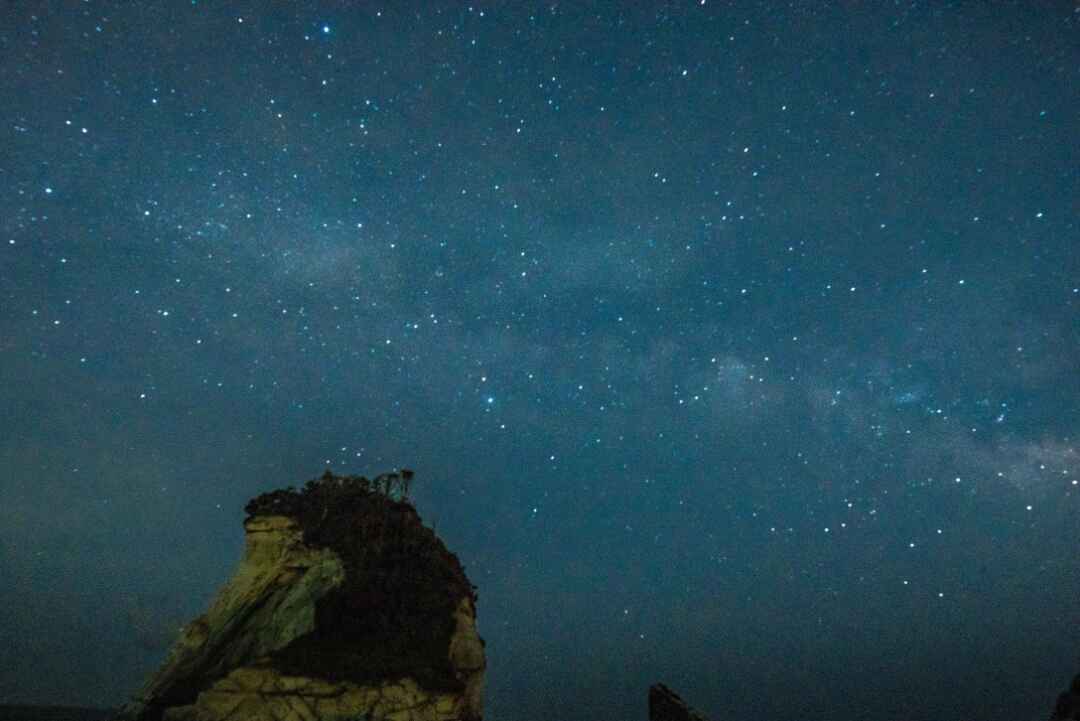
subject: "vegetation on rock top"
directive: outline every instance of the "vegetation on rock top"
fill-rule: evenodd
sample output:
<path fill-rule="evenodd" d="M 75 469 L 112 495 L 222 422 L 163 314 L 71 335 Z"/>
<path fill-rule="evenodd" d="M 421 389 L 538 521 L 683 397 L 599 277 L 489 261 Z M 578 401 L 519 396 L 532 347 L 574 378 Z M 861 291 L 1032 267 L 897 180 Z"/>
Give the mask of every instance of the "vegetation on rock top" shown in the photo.
<path fill-rule="evenodd" d="M 262 515 L 286 515 L 297 520 L 307 545 L 332 549 L 344 562 L 345 581 L 317 603 L 315 630 L 273 654 L 272 664 L 285 672 L 364 683 L 410 674 L 427 688 L 457 691 L 462 687 L 449 664 L 448 649 L 454 630 L 453 612 L 465 596 L 475 604 L 478 597 L 459 560 L 421 520 L 408 497 L 412 471 L 383 474 L 370 481 L 363 476 L 336 476 L 328 471 L 299 490 L 289 488 L 262 494 L 245 506 L 249 518 Z"/>

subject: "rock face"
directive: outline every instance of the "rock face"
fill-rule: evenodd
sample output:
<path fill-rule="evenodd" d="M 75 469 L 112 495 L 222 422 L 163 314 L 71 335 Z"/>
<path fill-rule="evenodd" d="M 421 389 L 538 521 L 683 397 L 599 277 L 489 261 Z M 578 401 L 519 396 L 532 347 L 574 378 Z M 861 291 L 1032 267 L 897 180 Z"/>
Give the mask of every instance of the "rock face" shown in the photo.
<path fill-rule="evenodd" d="M 649 717 L 650 721 L 707 721 L 706 717 L 689 707 L 673 690 L 661 683 L 650 686 L 648 694 Z"/>
<path fill-rule="evenodd" d="M 245 553 L 233 576 L 219 592 L 207 612 L 186 626 L 162 666 L 117 717 L 121 721 L 354 721 L 476 721 L 481 718 L 485 654 L 475 623 L 476 594 L 456 556 L 422 522 L 406 496 L 411 473 L 382 475 L 375 479 L 333 476 L 329 471 L 299 492 L 291 488 L 261 495 L 247 504 Z"/>

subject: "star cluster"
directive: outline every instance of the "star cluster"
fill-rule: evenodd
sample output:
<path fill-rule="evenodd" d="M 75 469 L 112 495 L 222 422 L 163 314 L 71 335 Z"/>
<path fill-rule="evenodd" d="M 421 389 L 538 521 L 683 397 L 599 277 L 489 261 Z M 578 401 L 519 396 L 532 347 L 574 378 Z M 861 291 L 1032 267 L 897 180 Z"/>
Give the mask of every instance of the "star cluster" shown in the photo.
<path fill-rule="evenodd" d="M 970 718 L 1010 720 L 1046 707 L 1075 670 L 1080 612 L 1080 323 L 1077 20 L 1070 3 L 829 5 L 735 2 L 607 3 L 191 3 L 16 4 L 0 19 L 0 411 L 0 608 L 0 644 L 19 664 L 0 662 L 0 702 L 117 706 L 162 659 L 177 624 L 200 612 L 239 557 L 243 503 L 254 495 L 319 475 L 416 468 L 415 502 L 479 586 L 479 626 L 488 646 L 487 716 L 496 719 L 644 717 L 647 685 L 662 679 L 713 718 Z"/>

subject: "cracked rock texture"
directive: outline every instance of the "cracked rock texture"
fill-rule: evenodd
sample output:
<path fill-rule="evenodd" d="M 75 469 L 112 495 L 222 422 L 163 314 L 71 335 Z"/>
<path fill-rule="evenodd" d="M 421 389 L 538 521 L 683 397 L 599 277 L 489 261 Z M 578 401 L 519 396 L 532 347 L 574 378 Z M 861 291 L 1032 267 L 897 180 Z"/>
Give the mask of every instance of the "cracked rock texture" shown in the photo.
<path fill-rule="evenodd" d="M 374 479 L 326 474 L 297 491 L 291 488 L 261 495 L 247 505 L 245 553 L 231 579 L 220 590 L 207 611 L 184 628 L 164 663 L 116 718 L 122 721 L 381 721 L 475 721 L 481 719 L 485 662 L 484 643 L 476 631 L 476 594 L 458 560 L 425 525 L 405 497 L 394 495 L 396 473 Z"/>

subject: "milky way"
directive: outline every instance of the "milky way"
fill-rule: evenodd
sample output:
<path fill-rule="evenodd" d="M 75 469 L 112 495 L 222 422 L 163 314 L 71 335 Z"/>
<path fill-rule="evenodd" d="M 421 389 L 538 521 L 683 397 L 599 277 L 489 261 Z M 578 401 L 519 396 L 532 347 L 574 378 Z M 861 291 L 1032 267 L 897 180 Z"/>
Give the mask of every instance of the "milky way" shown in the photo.
<path fill-rule="evenodd" d="M 201 612 L 241 554 L 243 504 L 256 494 L 333 471 L 372 475 L 405 466 L 416 469 L 415 502 L 479 586 L 478 622 L 489 652 L 486 709 L 489 719 L 644 718 L 647 685 L 663 680 L 711 718 L 1043 718 L 1077 667 L 1080 620 L 1080 372 L 1078 16 L 1070 3 L 856 5 L 695 2 L 691 3 L 440 4 L 149 3 L 10 4 L 0 18 L 0 495 L 0 702 L 118 706 L 161 661 L 177 624 Z"/>

